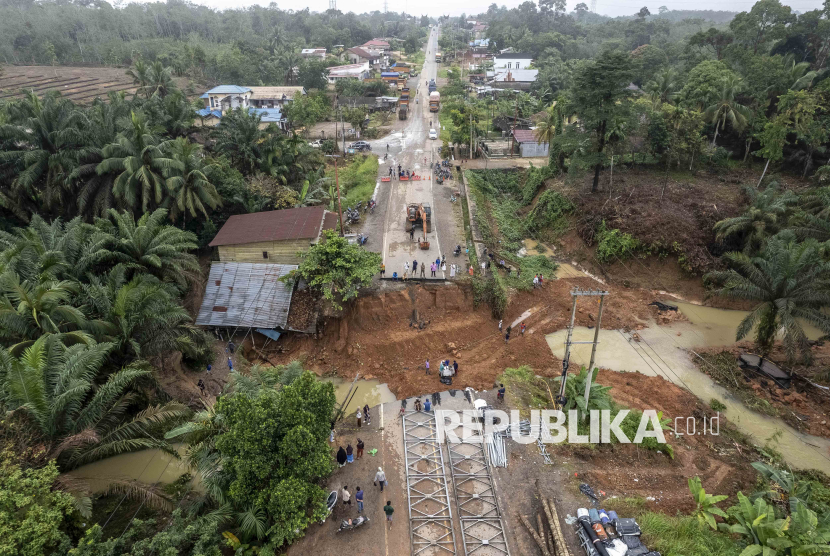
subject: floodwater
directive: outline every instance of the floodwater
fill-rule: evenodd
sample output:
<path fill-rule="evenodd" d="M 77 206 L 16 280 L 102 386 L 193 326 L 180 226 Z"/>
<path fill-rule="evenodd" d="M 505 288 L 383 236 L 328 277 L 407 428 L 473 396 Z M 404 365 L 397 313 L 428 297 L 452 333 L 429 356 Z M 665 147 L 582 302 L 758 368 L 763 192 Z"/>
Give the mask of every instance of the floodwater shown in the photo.
<path fill-rule="evenodd" d="M 184 461 L 160 450 L 154 449 L 115 456 L 83 466 L 67 474 L 74 478 L 82 479 L 88 483 L 92 492 L 101 492 L 105 490 L 113 479 L 134 479 L 148 484 L 157 483 L 170 484 L 187 472 L 188 468 Z M 185 446 L 181 444 L 175 446 L 178 452 L 183 455 Z"/>
<path fill-rule="evenodd" d="M 367 404 L 370 408 L 384 403 L 396 401 L 396 397 L 385 383 L 381 383 L 376 380 L 372 380 L 358 379 L 356 386 L 357 391 L 352 399 L 346 408 L 346 414 L 352 413 L 356 412 L 357 408 L 362 408 Z M 339 378 L 326 378 L 325 380 L 334 384 L 335 388 L 335 393 L 338 404 L 344 401 L 352 382 Z"/>
<path fill-rule="evenodd" d="M 725 389 L 715 383 L 704 373 L 699 370 L 693 359 L 698 357 L 694 349 L 706 346 L 727 346 L 735 343 L 735 328 L 748 312 L 716 309 L 675 302 L 690 322 L 677 322 L 662 327 L 654 324 L 637 332 L 640 342 L 633 340 L 630 334 L 615 330 L 600 330 L 595 365 L 618 371 L 635 371 L 652 376 L 660 376 L 690 391 L 707 404 L 713 397 L 727 405 L 724 416 L 742 432 L 752 437 L 761 446 L 779 430 L 782 435 L 771 445 L 781 452 L 788 464 L 795 468 L 814 468 L 830 474 L 830 440 L 801 433 L 778 419 L 751 411 Z M 561 330 L 546 336 L 547 343 L 555 356 L 562 360 L 567 330 Z M 572 364 L 587 365 L 590 360 L 591 344 L 572 345 L 571 356 Z M 594 329 L 575 326 L 573 336 L 575 342 L 593 340 Z M 805 327 L 808 337 L 817 338 L 821 334 L 811 327 Z"/>
<path fill-rule="evenodd" d="M 145 450 L 138 452 L 119 455 L 83 466 L 69 473 L 73 477 L 85 480 L 93 492 L 104 492 L 112 479 L 133 479 L 148 483 L 172 483 L 188 471 L 187 464 L 160 450 Z M 353 412 L 367 404 L 371 407 L 396 400 L 396 396 L 391 391 L 386 384 L 378 381 L 360 379 L 356 385 L 357 391 L 348 406 L 346 412 Z M 338 403 L 343 403 L 352 381 L 336 378 L 325 379 L 335 385 L 335 392 Z M 184 454 L 185 444 L 175 446 L 180 454 Z M 198 478 L 193 487 L 198 489 Z"/>

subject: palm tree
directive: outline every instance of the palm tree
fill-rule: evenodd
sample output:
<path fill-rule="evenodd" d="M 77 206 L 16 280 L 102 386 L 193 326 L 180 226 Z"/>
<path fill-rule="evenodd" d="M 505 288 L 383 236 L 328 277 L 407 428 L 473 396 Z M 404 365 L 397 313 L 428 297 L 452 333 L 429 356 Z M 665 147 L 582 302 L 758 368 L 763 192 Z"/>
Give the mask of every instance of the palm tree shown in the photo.
<path fill-rule="evenodd" d="M 793 362 L 799 350 L 805 359 L 809 359 L 810 347 L 800 321 L 805 321 L 815 326 L 826 334 L 830 334 L 830 317 L 821 310 L 830 304 L 830 263 L 824 262 L 819 254 L 819 244 L 813 240 L 799 243 L 793 232 L 783 232 L 767 242 L 760 256 L 751 258 L 741 253 L 730 253 L 724 256 L 733 267 L 729 270 L 709 273 L 705 278 L 721 285 L 713 293 L 734 299 L 755 301 L 759 303 L 739 325 L 736 334 L 736 341 L 745 338 L 757 325 L 755 341 L 762 355 L 766 356 L 771 350 L 776 334 L 780 332 L 788 361 Z"/>
<path fill-rule="evenodd" d="M 777 233 L 784 227 L 791 208 L 797 201 L 796 197 L 790 190 L 780 195 L 775 187 L 771 186 L 760 192 L 752 187 L 746 187 L 745 191 L 750 200 L 749 207 L 742 215 L 722 220 L 715 224 L 716 240 L 721 241 L 732 236 L 738 236 L 742 239 L 744 246 L 744 253 L 749 254 L 757 252 L 767 238 Z"/>
<path fill-rule="evenodd" d="M 116 141 L 120 129 L 119 122 L 130 115 L 130 107 L 123 93 L 110 92 L 108 102 L 96 98 L 88 112 L 90 139 L 89 144 L 78 153 L 79 164 L 69 176 L 77 193 L 77 205 L 79 214 L 90 222 L 94 217 L 101 216 L 117 204 L 112 190 L 116 176 L 111 173 L 98 174 L 97 169 L 99 164 L 105 160 L 104 151 L 106 146 Z"/>
<path fill-rule="evenodd" d="M 174 454 L 174 450 L 162 438 L 157 438 L 153 431 L 168 428 L 189 413 L 186 407 L 175 402 L 149 407 L 134 414 L 130 411 L 138 398 L 134 392 L 136 385 L 152 377 L 152 367 L 133 365 L 110 374 L 102 385 L 97 383 L 110 350 L 111 344 L 99 344 L 66 346 L 55 336 L 42 336 L 18 357 L 5 350 L 0 350 L 0 376 L 4 385 L 0 393 L 3 406 L 20 417 L 46 441 L 48 457 L 56 460 L 63 471 L 119 454 L 155 448 Z"/>
<path fill-rule="evenodd" d="M 678 93 L 677 82 L 675 73 L 670 69 L 666 69 L 655 75 L 655 77 L 644 86 L 644 90 L 650 94 L 653 105 L 668 103 L 669 104 L 677 97 Z"/>
<path fill-rule="evenodd" d="M 95 168 L 99 175 L 116 174 L 113 186 L 114 196 L 134 210 L 140 209 L 145 214 L 153 205 L 157 206 L 162 203 L 166 188 L 164 174 L 172 170 L 182 170 L 180 162 L 170 158 L 166 154 L 169 148 L 170 141 L 160 141 L 151 131 L 144 116 L 140 113 L 131 112 L 131 127 L 119 134 L 115 142 L 108 145 L 103 149 L 104 160 Z"/>
<path fill-rule="evenodd" d="M 29 214 L 39 211 L 35 207 L 39 205 L 51 209 L 66 206 L 68 178 L 76 164 L 76 153 L 85 143 L 84 130 L 88 122 L 83 113 L 79 111 L 69 102 L 55 95 L 47 95 L 41 99 L 31 91 L 25 99 L 9 106 L 10 122 L 0 126 L 0 140 L 14 146 L 9 150 L 0 152 L 0 177 L 12 185 L 8 197 L 9 203 L 27 221 Z M 36 204 L 23 209 L 26 204 Z"/>
<path fill-rule="evenodd" d="M 94 331 L 99 340 L 113 343 L 114 350 L 123 360 L 144 359 L 172 351 L 180 351 L 189 357 L 197 357 L 207 346 L 206 333 L 193 325 L 190 315 L 177 301 L 175 288 L 151 276 L 140 275 L 127 282 L 125 265 L 118 265 L 103 277 L 91 277 L 90 283 L 81 286 L 86 310 L 98 317 Z"/>
<path fill-rule="evenodd" d="M 0 276 L 0 337 L 6 343 L 15 342 L 9 349 L 13 353 L 17 354 L 45 335 L 54 335 L 66 342 L 77 343 L 88 343 L 89 337 L 81 330 L 88 324 L 82 311 L 70 304 L 70 298 L 77 290 L 77 284 L 69 281 L 55 281 L 49 280 L 37 283 L 26 281 L 21 282 L 18 275 L 12 271 Z"/>
<path fill-rule="evenodd" d="M 165 128 L 170 135 L 174 137 L 183 137 L 193 125 L 195 118 L 194 106 L 188 101 L 185 95 L 181 91 L 175 90 L 164 99 L 164 106 L 166 114 Z"/>
<path fill-rule="evenodd" d="M 233 165 L 244 174 L 249 175 L 262 166 L 264 157 L 262 148 L 265 138 L 265 132 L 259 128 L 261 121 L 261 116 L 242 109 L 235 109 L 225 114 L 212 133 L 215 143 L 214 149 L 219 153 L 227 155 Z"/>
<path fill-rule="evenodd" d="M 91 226 L 86 225 L 78 218 L 65 223 L 58 218 L 48 223 L 36 214 L 27 227 L 15 229 L 12 233 L 0 231 L 0 267 L 4 272 L 17 274 L 22 280 L 34 283 L 50 280 L 54 281 L 75 278 L 85 273 L 80 264 L 86 239 L 91 232 Z"/>
<path fill-rule="evenodd" d="M 279 63 L 284 68 L 285 74 L 285 79 L 287 83 L 292 84 L 296 82 L 298 76 L 297 69 L 301 62 L 300 56 L 293 47 L 290 46 L 279 55 Z"/>
<path fill-rule="evenodd" d="M 139 85 L 136 91 L 136 95 L 140 94 L 144 94 L 149 98 L 150 94 L 147 93 L 150 81 L 149 68 L 142 60 L 137 60 L 132 68 L 127 70 L 126 75 L 132 78 L 134 84 Z"/>
<path fill-rule="evenodd" d="M 182 228 L 184 229 L 188 211 L 195 219 L 199 210 L 207 219 L 207 210 L 205 205 L 213 209 L 221 205 L 221 200 L 214 186 L 209 178 L 211 166 L 204 164 L 200 146 L 184 138 L 179 138 L 172 142 L 171 152 L 174 159 L 180 162 L 183 169 L 175 172 L 167 180 L 167 185 L 174 200 L 171 210 L 171 218 L 174 222 L 180 212 L 183 216 Z"/>
<path fill-rule="evenodd" d="M 552 147 L 553 140 L 556 135 L 561 132 L 561 128 L 563 124 L 562 110 L 559 101 L 554 101 L 544 112 L 544 118 L 538 122 L 535 132 L 536 139 L 541 143 L 547 143 L 549 147 L 549 167 L 555 168 L 554 150 Z"/>
<path fill-rule="evenodd" d="M 176 284 L 183 289 L 189 281 L 201 276 L 201 271 L 196 257 L 191 253 L 198 245 L 194 234 L 177 228 L 166 223 L 167 209 L 158 209 L 151 213 L 146 213 L 137 221 L 132 213 L 127 211 L 121 212 L 111 209 L 106 218 L 97 219 L 95 225 L 97 231 L 90 239 L 85 251 L 85 255 L 80 264 L 86 268 L 94 268 L 98 265 L 102 265 L 106 268 L 116 264 L 121 264 L 134 271 L 133 275 L 146 272 L 155 276 L 163 281 Z"/>
<path fill-rule="evenodd" d="M 147 73 L 148 81 L 146 89 L 148 98 L 153 95 L 157 95 L 163 98 L 176 89 L 175 84 L 172 79 L 170 68 L 164 67 L 161 62 L 155 61 L 150 67 Z"/>
<path fill-rule="evenodd" d="M 736 101 L 736 97 L 740 93 L 741 87 L 741 79 L 735 76 L 730 76 L 725 82 L 721 90 L 720 97 L 715 103 L 707 108 L 704 115 L 708 122 L 717 124 L 716 125 L 712 146 L 715 146 L 718 133 L 720 129 L 725 129 L 727 122 L 731 123 L 733 129 L 739 132 L 745 128 L 750 114 L 749 109 Z"/>

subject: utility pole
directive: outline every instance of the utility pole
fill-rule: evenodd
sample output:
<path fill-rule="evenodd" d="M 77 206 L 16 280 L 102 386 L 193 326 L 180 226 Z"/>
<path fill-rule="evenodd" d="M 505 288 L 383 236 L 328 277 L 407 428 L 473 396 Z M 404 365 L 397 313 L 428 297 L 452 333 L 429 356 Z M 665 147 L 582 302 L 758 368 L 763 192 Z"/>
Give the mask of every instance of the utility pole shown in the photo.
<path fill-rule="evenodd" d="M 474 139 L 473 135 L 472 114 L 472 107 L 470 110 L 470 153 L 469 157 L 471 161 L 473 157 L 473 143 Z"/>
<path fill-rule="evenodd" d="M 587 405 L 589 397 L 593 367 L 604 305 L 605 296 L 609 295 L 607 291 L 595 290 L 582 290 L 576 288 L 570 292 L 573 298 L 572 303 L 572 312 L 568 332 L 565 343 L 565 352 L 562 364 L 563 366 L 560 389 L 556 402 L 561 407 L 565 405 L 567 401 L 565 394 L 566 390 L 566 384 L 569 361 L 572 345 L 581 344 L 592 344 L 592 350 L 588 370 L 588 378 L 586 382 L 586 388 L 584 396 Z M 576 342 L 572 341 L 572 336 L 574 327 L 577 302 L 578 298 L 583 296 L 592 297 L 600 296 L 600 302 L 596 328 L 593 341 L 584 341 Z"/>
<path fill-rule="evenodd" d="M 342 213 L 341 195 L 340 193 L 337 160 L 339 157 L 336 155 L 326 155 L 326 157 L 334 158 L 335 180 L 337 193 L 338 205 L 338 211 L 340 227 L 340 236 L 344 237 L 345 234 L 343 222 Z"/>
<path fill-rule="evenodd" d="M 512 137 L 511 142 L 511 148 L 510 157 L 513 158 L 513 153 L 515 145 L 515 130 L 517 122 L 518 114 L 518 98 L 516 101 L 514 120 L 512 127 L 511 133 Z"/>

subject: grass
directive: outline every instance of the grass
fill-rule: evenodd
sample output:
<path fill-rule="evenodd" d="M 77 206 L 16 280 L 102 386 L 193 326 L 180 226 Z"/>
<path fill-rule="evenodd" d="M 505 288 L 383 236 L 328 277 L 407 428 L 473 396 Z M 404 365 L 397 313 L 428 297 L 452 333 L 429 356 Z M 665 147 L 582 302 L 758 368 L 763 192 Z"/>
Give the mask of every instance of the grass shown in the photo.
<path fill-rule="evenodd" d="M 736 543 L 727 535 L 713 530 L 700 524 L 697 518 L 689 516 L 679 516 L 675 517 L 655 512 L 646 512 L 637 516 L 637 521 L 643 531 L 642 540 L 650 550 L 659 552 L 665 556 L 738 556 L 741 551 Z"/>
<path fill-rule="evenodd" d="M 445 141 L 449 143 L 451 140 L 451 134 L 454 129 L 454 125 L 450 116 L 446 111 L 438 111 L 438 118 L 441 128 L 439 132 L 439 138 L 442 142 Z"/>
<path fill-rule="evenodd" d="M 372 198 L 378 177 L 378 158 L 374 156 L 359 155 L 345 168 L 339 170 L 339 177 L 343 207 L 354 207 L 360 200 L 365 202 Z M 329 172 L 332 178 L 334 173 L 332 168 Z"/>

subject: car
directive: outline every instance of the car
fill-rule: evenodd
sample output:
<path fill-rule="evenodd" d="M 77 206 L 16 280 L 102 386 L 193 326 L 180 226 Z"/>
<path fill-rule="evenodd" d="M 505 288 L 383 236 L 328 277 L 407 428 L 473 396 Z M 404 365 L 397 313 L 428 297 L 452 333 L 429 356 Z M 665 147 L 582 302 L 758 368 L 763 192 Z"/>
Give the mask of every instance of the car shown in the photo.
<path fill-rule="evenodd" d="M 429 132 L 429 139 L 437 139 L 438 137 L 437 131 L 434 129 L 430 129 Z"/>
<path fill-rule="evenodd" d="M 350 144 L 349 147 L 354 149 L 357 151 L 371 151 L 371 146 L 368 142 L 364 141 L 357 141 Z"/>
<path fill-rule="evenodd" d="M 320 140 L 316 140 L 308 143 L 309 146 L 314 148 L 318 148 L 322 147 L 322 141 Z"/>

